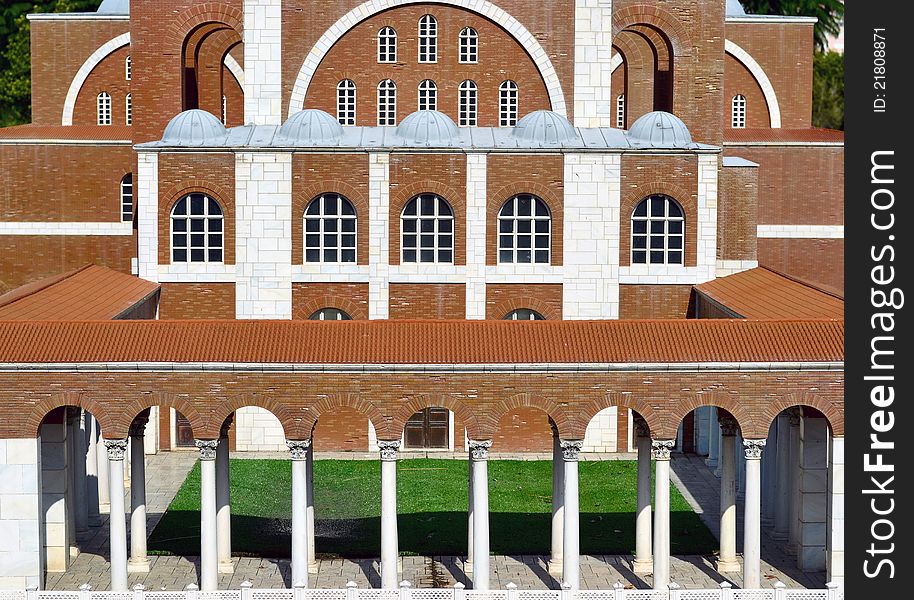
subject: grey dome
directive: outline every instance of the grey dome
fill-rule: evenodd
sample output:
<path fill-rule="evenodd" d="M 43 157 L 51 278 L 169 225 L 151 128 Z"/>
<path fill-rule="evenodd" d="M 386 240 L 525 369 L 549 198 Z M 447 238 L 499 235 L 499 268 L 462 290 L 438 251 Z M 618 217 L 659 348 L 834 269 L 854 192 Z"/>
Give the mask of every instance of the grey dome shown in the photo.
<path fill-rule="evenodd" d="M 576 139 L 577 133 L 573 125 L 564 117 L 554 112 L 545 110 L 537 110 L 520 119 L 514 127 L 513 134 L 516 138 L 529 142 L 548 144 L 554 144 Z"/>
<path fill-rule="evenodd" d="M 660 148 L 688 148 L 692 143 L 691 135 L 683 121 L 671 113 L 660 111 L 656 111 L 645 114 L 634 122 L 627 134 L 631 142 L 636 146 Z"/>
<path fill-rule="evenodd" d="M 448 145 L 459 136 L 459 129 L 452 119 L 439 111 L 427 110 L 420 110 L 405 117 L 396 130 L 396 134 L 402 138 L 414 142 L 430 146 L 439 145 Z"/>
<path fill-rule="evenodd" d="M 103 0 L 96 13 L 102 14 L 125 15 L 129 15 L 130 1 L 128 0 Z"/>
<path fill-rule="evenodd" d="M 726 0 L 726 16 L 742 16 L 746 15 L 744 8 L 738 0 Z"/>
<path fill-rule="evenodd" d="M 193 109 L 181 113 L 174 117 L 165 128 L 162 140 L 165 144 L 184 146 L 205 146 L 210 144 L 215 145 L 224 141 L 227 133 L 226 129 L 222 122 L 212 114 L 200 109 Z"/>
<path fill-rule="evenodd" d="M 333 142 L 339 140 L 343 134 L 343 128 L 337 120 L 325 111 L 314 109 L 307 109 L 298 112 L 291 116 L 280 128 L 279 137 L 285 141 L 297 142 L 306 144 L 320 142 Z"/>

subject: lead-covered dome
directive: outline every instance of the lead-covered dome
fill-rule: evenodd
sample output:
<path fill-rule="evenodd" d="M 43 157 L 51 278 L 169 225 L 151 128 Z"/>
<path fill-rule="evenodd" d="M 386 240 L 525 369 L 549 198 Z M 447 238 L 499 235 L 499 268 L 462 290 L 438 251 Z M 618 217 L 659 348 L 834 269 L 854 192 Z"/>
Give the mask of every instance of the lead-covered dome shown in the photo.
<path fill-rule="evenodd" d="M 279 133 L 279 138 L 285 141 L 308 145 L 338 141 L 343 134 L 343 128 L 335 118 L 325 111 L 314 109 L 307 109 L 298 112 L 291 116 L 281 127 Z"/>
<path fill-rule="evenodd" d="M 97 13 L 102 14 L 125 15 L 129 15 L 130 4 L 129 0 L 103 0 L 97 10 Z"/>
<path fill-rule="evenodd" d="M 440 145 L 448 145 L 459 136 L 459 129 L 452 119 L 439 111 L 429 110 L 421 110 L 406 116 L 396 130 L 396 134 L 402 138 L 417 143 L 431 146 Z"/>
<path fill-rule="evenodd" d="M 165 128 L 162 140 L 167 144 L 181 146 L 203 146 L 222 143 L 225 139 L 227 132 L 222 122 L 215 116 L 208 112 L 198 109 L 192 109 L 181 113 L 174 117 Z"/>
<path fill-rule="evenodd" d="M 520 119 L 515 126 L 513 132 L 514 137 L 527 142 L 542 144 L 557 144 L 575 139 L 577 135 L 575 128 L 566 118 L 554 112 L 545 110 L 537 110 Z"/>
<path fill-rule="evenodd" d="M 628 136 L 631 142 L 637 146 L 661 148 L 685 148 L 692 144 L 691 134 L 682 120 L 670 113 L 662 111 L 655 111 L 646 114 L 636 120 L 628 131 Z"/>

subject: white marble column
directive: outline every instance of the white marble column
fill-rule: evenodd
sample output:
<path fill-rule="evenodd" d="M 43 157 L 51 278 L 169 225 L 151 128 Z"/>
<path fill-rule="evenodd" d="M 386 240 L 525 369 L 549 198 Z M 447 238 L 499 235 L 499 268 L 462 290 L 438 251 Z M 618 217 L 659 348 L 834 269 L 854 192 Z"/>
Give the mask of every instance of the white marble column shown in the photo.
<path fill-rule="evenodd" d="M 762 497 L 761 512 L 762 524 L 767 531 L 773 531 L 776 497 L 776 486 L 775 463 L 777 452 L 777 425 L 776 420 L 769 428 L 765 451 L 762 455 L 761 472 L 761 483 Z"/>
<path fill-rule="evenodd" d="M 313 443 L 308 446 L 306 458 L 306 481 L 307 503 L 307 542 L 308 546 L 307 553 L 309 564 L 309 573 L 318 574 L 318 564 L 316 559 L 315 542 L 315 523 L 314 500 L 314 479 L 313 475 L 314 459 L 314 450 Z"/>
<path fill-rule="evenodd" d="M 786 546 L 787 553 L 791 555 L 797 555 L 799 550 L 801 530 L 800 517 L 801 495 L 800 490 L 800 478 L 802 474 L 800 455 L 800 423 L 802 416 L 800 408 L 790 408 L 787 413 L 789 427 L 788 444 L 790 449 L 789 482 L 788 540 Z"/>
<path fill-rule="evenodd" d="M 559 576 L 563 574 L 564 511 L 564 462 L 560 439 L 557 430 L 553 429 L 553 453 L 552 476 L 552 509 L 551 532 L 551 555 L 548 567 L 550 573 L 554 576 Z"/>
<path fill-rule="evenodd" d="M 469 440 L 470 456 L 470 465 L 473 481 L 473 497 L 474 501 L 473 514 L 474 545 L 473 554 L 474 565 L 473 572 L 473 590 L 489 590 L 490 552 L 489 523 L 488 483 L 487 462 L 489 449 L 493 443 L 489 440 Z"/>
<path fill-rule="evenodd" d="M 399 554 L 398 545 L 397 508 L 396 483 L 396 464 L 398 449 L 401 442 L 379 440 L 378 445 L 380 450 L 381 466 L 381 581 L 383 589 L 398 589 L 398 558 Z"/>
<path fill-rule="evenodd" d="M 126 525 L 124 501 L 124 460 L 127 447 L 127 440 L 105 440 L 106 452 L 106 461 L 110 472 L 108 476 L 110 504 L 110 515 L 109 524 L 110 548 L 111 591 L 121 592 L 128 591 L 127 574 L 127 566 L 128 562 Z"/>
<path fill-rule="evenodd" d="M 787 540 L 789 529 L 790 507 L 790 496 L 789 492 L 791 484 L 790 479 L 791 472 L 790 467 L 790 446 L 789 435 L 790 429 L 788 417 L 783 413 L 777 417 L 777 453 L 775 459 L 776 464 L 775 471 L 775 497 L 773 538 L 780 541 Z"/>
<path fill-rule="evenodd" d="M 709 411 L 709 419 L 710 423 L 709 434 L 709 454 L 706 463 L 710 468 L 715 469 L 717 468 L 719 457 L 720 436 L 719 432 L 718 413 L 717 408 L 712 406 Z"/>
<path fill-rule="evenodd" d="M 108 456 L 107 451 L 97 452 L 98 466 L 97 464 L 98 484 L 99 510 L 102 514 L 110 512 L 110 496 Z M 106 445 L 107 440 L 104 439 L 103 432 L 99 431 L 98 443 Z"/>
<path fill-rule="evenodd" d="M 216 591 L 218 584 L 218 553 L 216 507 L 216 477 L 215 468 L 218 440 L 196 440 L 195 444 L 200 450 L 201 489 L 200 493 L 201 505 L 201 522 L 200 587 L 201 591 Z"/>
<path fill-rule="evenodd" d="M 87 444 L 87 452 L 85 464 L 86 475 L 85 490 L 87 501 L 88 523 L 89 527 L 97 527 L 101 525 L 101 520 L 99 510 L 99 480 L 98 471 L 99 461 L 98 454 L 99 428 L 94 416 L 87 412 L 85 416 L 88 437 Z"/>
<path fill-rule="evenodd" d="M 746 478 L 744 517 L 744 532 L 743 553 L 744 557 L 743 580 L 743 587 L 747 589 L 757 589 L 761 587 L 761 465 L 762 451 L 766 443 L 766 439 L 743 439 L 745 455 Z"/>
<path fill-rule="evenodd" d="M 569 586 L 573 594 L 580 590 L 580 530 L 579 491 L 579 472 L 578 467 L 579 455 L 583 445 L 583 440 L 561 440 L 561 447 L 563 452 L 564 480 L 563 549 L 563 567 L 562 576 L 564 585 Z"/>
<path fill-rule="evenodd" d="M 128 572 L 141 573 L 149 573 L 149 561 L 147 555 L 147 533 L 146 524 L 147 514 L 146 505 L 144 436 L 147 418 L 138 418 L 131 426 L 129 432 L 130 436 L 131 480 L 130 484 L 131 502 L 130 527 L 130 558 L 128 564 Z"/>
<path fill-rule="evenodd" d="M 472 573 L 473 567 L 473 538 L 474 528 L 473 524 L 474 516 L 474 480 L 472 466 L 472 458 L 468 453 L 468 460 L 467 464 L 468 470 L 468 526 L 467 549 L 467 559 L 464 565 L 464 572 L 468 575 Z"/>
<path fill-rule="evenodd" d="M 637 492 L 636 525 L 636 544 L 633 565 L 633 572 L 637 574 L 650 574 L 653 568 L 652 545 L 651 476 L 652 465 L 651 458 L 651 441 L 648 425 L 640 418 L 635 421 L 635 429 L 637 436 Z"/>
<path fill-rule="evenodd" d="M 721 573 L 739 573 L 740 567 L 736 553 L 737 501 L 736 455 L 737 451 L 736 436 L 739 428 L 737 422 L 731 417 L 722 417 L 720 421 L 721 433 L 720 461 L 721 478 L 720 501 L 720 552 L 716 570 Z"/>
<path fill-rule="evenodd" d="M 229 446 L 228 429 L 230 425 L 231 416 L 223 426 L 218 443 L 215 468 L 216 472 L 216 503 L 218 572 L 230 574 L 234 572 L 231 554 L 231 503 Z"/>
<path fill-rule="evenodd" d="M 655 487 L 653 569 L 653 590 L 666 590 L 670 580 L 670 466 L 671 452 L 675 444 L 675 440 L 652 440 L 652 453 L 655 464 Z"/>
<path fill-rule="evenodd" d="M 81 491 L 86 488 L 87 474 L 86 469 L 87 439 L 86 423 L 88 414 L 77 408 L 75 430 L 74 454 L 73 461 L 74 475 L 75 527 L 78 537 L 88 532 L 89 517 L 87 495 Z"/>
<path fill-rule="evenodd" d="M 292 463 L 292 541 L 291 546 L 292 585 L 307 587 L 309 573 L 307 501 L 307 456 L 312 440 L 290 441 L 286 442 L 290 452 Z"/>

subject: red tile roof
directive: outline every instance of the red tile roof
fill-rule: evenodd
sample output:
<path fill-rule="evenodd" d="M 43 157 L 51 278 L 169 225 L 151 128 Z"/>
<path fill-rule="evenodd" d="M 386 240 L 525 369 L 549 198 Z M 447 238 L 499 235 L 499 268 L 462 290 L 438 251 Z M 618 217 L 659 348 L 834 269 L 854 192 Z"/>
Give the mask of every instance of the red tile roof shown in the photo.
<path fill-rule="evenodd" d="M 831 319 L 844 320 L 844 302 L 840 297 L 765 268 L 761 267 L 694 286 L 697 292 L 717 302 L 743 318 L 756 319 Z"/>
<path fill-rule="evenodd" d="M 757 142 L 812 143 L 820 143 L 824 142 L 839 143 L 844 143 L 844 132 L 837 130 L 818 128 L 792 129 L 776 129 L 766 128 L 750 129 L 726 129 L 724 133 L 724 142 L 729 143 Z"/>
<path fill-rule="evenodd" d="M 51 277 L 17 288 L 0 297 L 0 320 L 56 321 L 79 320 L 104 320 L 117 318 L 158 291 L 160 285 L 100 266 L 90 265 L 71 272 Z"/>
<path fill-rule="evenodd" d="M 556 321 L 534 322 L 478 321 L 127 321 L 88 322 L 0 322 L 0 363 L 211 363 L 354 364 L 560 364 L 742 362 L 836 362 L 844 359 L 844 325 L 837 321 L 668 320 L 664 321 Z"/>
<path fill-rule="evenodd" d="M 12 127 L 0 128 L 0 140 L 62 140 L 85 141 L 132 141 L 132 128 L 123 126 L 62 126 L 26 124 Z"/>

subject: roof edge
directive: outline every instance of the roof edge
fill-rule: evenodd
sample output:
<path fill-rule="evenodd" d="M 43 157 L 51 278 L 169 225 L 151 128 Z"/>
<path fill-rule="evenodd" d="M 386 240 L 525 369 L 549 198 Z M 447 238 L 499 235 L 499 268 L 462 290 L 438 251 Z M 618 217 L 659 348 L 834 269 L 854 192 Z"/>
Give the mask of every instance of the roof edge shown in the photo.
<path fill-rule="evenodd" d="M 92 264 L 87 264 L 74 270 L 54 275 L 25 284 L 14 289 L 0 296 L 0 307 L 4 307 L 31 296 L 70 278 L 92 267 Z"/>

